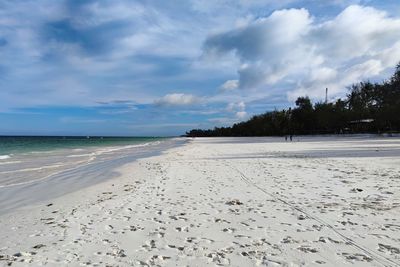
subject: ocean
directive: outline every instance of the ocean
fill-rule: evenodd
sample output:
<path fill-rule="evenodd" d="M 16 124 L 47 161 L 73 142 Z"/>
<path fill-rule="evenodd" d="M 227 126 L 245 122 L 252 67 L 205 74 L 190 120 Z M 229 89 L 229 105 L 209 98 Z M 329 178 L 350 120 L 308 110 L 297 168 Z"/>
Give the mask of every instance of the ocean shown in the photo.
<path fill-rule="evenodd" d="M 59 137 L 35 136 L 1 136 L 0 141 L 0 214 L 8 210 L 61 195 L 118 176 L 114 169 L 118 167 L 141 158 L 156 155 L 167 149 L 185 142 L 181 139 L 174 138 L 140 137 Z"/>
<path fill-rule="evenodd" d="M 57 149 L 76 148 L 107 146 L 119 146 L 143 143 L 165 139 L 164 138 L 154 137 L 119 137 L 77 136 L 4 136 L 0 136 L 0 160 L 3 159 L 10 158 L 14 154 L 26 153 L 44 151 L 49 151 Z"/>

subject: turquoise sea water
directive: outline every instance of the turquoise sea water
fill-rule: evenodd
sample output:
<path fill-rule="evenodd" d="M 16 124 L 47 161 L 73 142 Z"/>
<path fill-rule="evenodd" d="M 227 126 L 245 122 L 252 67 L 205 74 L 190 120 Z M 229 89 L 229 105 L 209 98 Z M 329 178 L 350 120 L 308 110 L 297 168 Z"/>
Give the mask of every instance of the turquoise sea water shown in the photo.
<path fill-rule="evenodd" d="M 17 208 L 63 195 L 109 179 L 116 178 L 121 175 L 119 167 L 143 158 L 159 155 L 164 151 L 184 143 L 185 139 L 175 138 L 133 137 L 54 137 L 36 136 L 32 137 L 10 136 L 0 136 L 0 215 Z M 124 175 L 133 175 L 136 167 L 131 167 L 130 172 Z"/>
<path fill-rule="evenodd" d="M 44 151 L 49 151 L 57 149 L 69 149 L 106 146 L 121 146 L 138 144 L 161 140 L 166 138 L 152 137 L 100 137 L 78 136 L 71 137 L 49 136 L 0 136 L 0 157 L 5 158 L 9 157 L 11 154 L 15 154 Z"/>

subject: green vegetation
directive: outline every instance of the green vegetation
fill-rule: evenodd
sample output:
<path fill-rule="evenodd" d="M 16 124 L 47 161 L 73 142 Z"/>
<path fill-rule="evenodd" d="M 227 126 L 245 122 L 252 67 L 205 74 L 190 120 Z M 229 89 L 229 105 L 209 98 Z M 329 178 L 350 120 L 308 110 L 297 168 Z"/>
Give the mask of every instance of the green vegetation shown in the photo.
<path fill-rule="evenodd" d="M 220 136 L 274 136 L 294 134 L 300 134 L 304 135 L 311 134 L 357 133 L 400 132 L 400 64 L 398 64 L 392 77 L 388 80 L 381 83 L 362 82 L 351 86 L 350 91 L 345 99 L 339 99 L 334 103 L 317 103 L 313 105 L 308 97 L 300 97 L 295 101 L 296 107 L 292 109 L 277 111 L 277 110 L 254 116 L 250 120 L 235 124 L 231 127 L 217 127 L 212 130 L 207 130 L 195 129 L 185 134 L 191 137 Z"/>

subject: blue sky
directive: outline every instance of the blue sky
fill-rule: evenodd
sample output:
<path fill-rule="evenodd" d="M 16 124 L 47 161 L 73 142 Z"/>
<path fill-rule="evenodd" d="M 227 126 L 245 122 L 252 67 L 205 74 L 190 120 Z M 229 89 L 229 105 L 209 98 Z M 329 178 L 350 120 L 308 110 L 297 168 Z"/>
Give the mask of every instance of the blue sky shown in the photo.
<path fill-rule="evenodd" d="M 290 107 L 298 96 L 309 95 L 315 102 L 324 99 L 324 88 L 328 87 L 330 100 L 344 96 L 352 83 L 367 79 L 380 81 L 390 76 L 394 67 L 400 60 L 400 5 L 398 0 L 329 0 L 323 1 L 273 0 L 217 0 L 213 1 L 189 0 L 176 1 L 88 0 L 63 1 L 59 0 L 0 0 L 0 134 L 97 135 L 179 135 L 190 129 L 229 125 L 265 111 Z"/>

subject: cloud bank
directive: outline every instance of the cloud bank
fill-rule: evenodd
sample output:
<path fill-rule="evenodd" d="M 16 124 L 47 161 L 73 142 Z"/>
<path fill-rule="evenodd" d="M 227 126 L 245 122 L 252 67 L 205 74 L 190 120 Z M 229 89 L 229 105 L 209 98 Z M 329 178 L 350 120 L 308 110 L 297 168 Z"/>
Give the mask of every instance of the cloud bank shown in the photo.
<path fill-rule="evenodd" d="M 272 88 L 284 84 L 289 84 L 292 89 L 288 91 L 288 95 L 291 100 L 300 95 L 307 94 L 313 97 L 322 97 L 325 87 L 329 87 L 334 94 L 342 94 L 346 86 L 360 80 L 376 76 L 394 66 L 400 59 L 400 18 L 390 17 L 386 12 L 370 7 L 353 5 L 346 8 L 335 17 L 328 20 L 321 20 L 314 17 L 305 9 L 286 9 L 273 12 L 270 16 L 259 18 L 239 28 L 211 36 L 206 41 L 204 45 L 204 52 L 213 58 L 232 53 L 241 61 L 237 67 L 238 83 L 227 80 L 221 87 L 225 89 L 233 89 L 237 87 L 244 89 Z"/>
<path fill-rule="evenodd" d="M 180 106 L 193 105 L 200 102 L 200 98 L 196 96 L 190 94 L 174 93 L 172 94 L 168 94 L 160 98 L 155 101 L 155 104 L 161 106 L 168 106 L 166 107 L 175 106 Z"/>
<path fill-rule="evenodd" d="M 88 135 L 102 132 L 129 135 L 134 128 L 136 134 L 159 134 L 164 126 L 168 134 L 173 132 L 172 124 L 178 126 L 180 135 L 190 125 L 206 128 L 218 125 L 226 125 L 275 108 L 285 108 L 293 104 L 293 100 L 302 94 L 321 100 L 327 86 L 332 99 L 346 94 L 346 86 L 363 79 L 383 79 L 400 60 L 400 7 L 397 0 L 311 1 L 295 0 L 273 1 L 224 0 L 212 1 L 190 0 L 164 1 L 98 0 L 79 1 L 27 0 L 0 0 L 0 111 L 1 133 L 67 133 L 77 134 L 84 129 Z M 133 125 L 161 125 L 148 128 L 148 133 Z M 83 121 L 97 122 L 84 125 Z M 102 120 L 109 125 L 105 130 Z"/>

